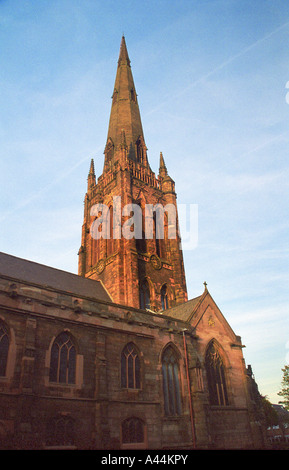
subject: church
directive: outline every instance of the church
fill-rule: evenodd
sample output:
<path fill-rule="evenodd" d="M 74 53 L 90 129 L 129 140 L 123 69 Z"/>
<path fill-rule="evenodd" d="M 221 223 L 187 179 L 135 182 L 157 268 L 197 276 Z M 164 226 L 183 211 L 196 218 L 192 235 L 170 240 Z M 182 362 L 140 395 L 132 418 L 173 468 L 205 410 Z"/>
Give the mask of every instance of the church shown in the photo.
<path fill-rule="evenodd" d="M 84 202 L 84 214 L 78 258 L 78 275 L 5 254 L 0 253 L 0 449 L 86 449 L 90 450 L 147 449 L 259 449 L 265 446 L 263 418 L 259 392 L 250 366 L 246 366 L 241 338 L 232 329 L 209 292 L 206 284 L 198 297 L 188 300 L 184 264 L 179 227 L 175 184 L 166 167 L 164 156 L 160 153 L 158 175 L 150 168 L 135 85 L 125 40 L 122 36 L 113 93 L 107 137 L 104 147 L 103 173 L 96 179 L 93 159 L 90 165 Z"/>

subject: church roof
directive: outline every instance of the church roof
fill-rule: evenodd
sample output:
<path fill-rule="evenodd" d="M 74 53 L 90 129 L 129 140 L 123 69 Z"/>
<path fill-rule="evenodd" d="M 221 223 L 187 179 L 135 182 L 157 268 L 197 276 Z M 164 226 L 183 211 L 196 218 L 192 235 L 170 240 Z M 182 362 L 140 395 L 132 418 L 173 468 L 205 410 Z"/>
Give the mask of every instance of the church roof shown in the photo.
<path fill-rule="evenodd" d="M 186 302 L 176 306 L 168 309 L 163 312 L 166 316 L 169 316 L 179 320 L 185 321 L 185 322 L 189 321 L 195 309 L 203 297 L 204 293 L 203 294 Z"/>
<path fill-rule="evenodd" d="M 112 300 L 104 287 L 100 281 L 88 279 L 74 274 L 30 261 L 0 252 L 0 276 L 13 279 L 14 281 L 18 281 L 36 285 L 45 288 L 50 288 L 67 293 L 74 296 L 94 298 L 92 299 L 111 302 Z"/>

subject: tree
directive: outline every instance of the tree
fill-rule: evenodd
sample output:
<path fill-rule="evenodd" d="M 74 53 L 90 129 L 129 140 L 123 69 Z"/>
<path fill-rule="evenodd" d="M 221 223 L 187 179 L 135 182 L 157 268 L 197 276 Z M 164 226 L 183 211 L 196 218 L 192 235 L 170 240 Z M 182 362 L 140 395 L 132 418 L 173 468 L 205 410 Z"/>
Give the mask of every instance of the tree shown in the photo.
<path fill-rule="evenodd" d="M 267 428 L 271 426 L 279 424 L 278 423 L 278 416 L 276 411 L 273 407 L 269 400 L 268 401 L 267 396 L 261 396 L 261 401 L 264 414 L 265 425 L 266 427 Z"/>
<path fill-rule="evenodd" d="M 283 401 L 278 402 L 283 405 L 285 409 L 289 410 L 289 365 L 284 365 L 286 366 L 282 369 L 281 369 L 283 373 L 282 388 L 280 392 L 278 392 L 278 395 L 283 397 Z"/>

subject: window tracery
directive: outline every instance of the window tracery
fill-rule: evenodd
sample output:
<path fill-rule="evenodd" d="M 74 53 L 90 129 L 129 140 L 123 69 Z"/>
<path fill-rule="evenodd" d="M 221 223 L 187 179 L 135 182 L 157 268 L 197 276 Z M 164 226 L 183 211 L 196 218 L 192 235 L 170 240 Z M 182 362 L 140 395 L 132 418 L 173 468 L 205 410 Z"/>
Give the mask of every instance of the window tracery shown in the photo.
<path fill-rule="evenodd" d="M 128 343 L 122 352 L 121 359 L 121 384 L 122 388 L 139 389 L 141 381 L 140 372 L 140 361 L 138 353 L 136 348 L 133 343 Z"/>
<path fill-rule="evenodd" d="M 223 360 L 217 347 L 214 341 L 212 341 L 207 349 L 206 358 L 205 362 L 208 382 L 210 402 L 213 405 L 225 406 L 228 405 L 228 397 L 224 365 Z"/>
<path fill-rule="evenodd" d="M 68 333 L 63 332 L 56 338 L 53 344 L 51 349 L 50 364 L 50 371 L 49 378 L 50 382 L 55 382 L 67 384 L 75 384 L 76 360 L 76 350 L 74 345 Z"/>
<path fill-rule="evenodd" d="M 172 346 L 168 346 L 165 351 L 162 358 L 162 366 L 163 384 L 164 400 L 165 414 L 168 416 L 172 416 L 181 415 L 181 395 L 180 390 L 179 367 L 179 363 L 177 355 Z"/>

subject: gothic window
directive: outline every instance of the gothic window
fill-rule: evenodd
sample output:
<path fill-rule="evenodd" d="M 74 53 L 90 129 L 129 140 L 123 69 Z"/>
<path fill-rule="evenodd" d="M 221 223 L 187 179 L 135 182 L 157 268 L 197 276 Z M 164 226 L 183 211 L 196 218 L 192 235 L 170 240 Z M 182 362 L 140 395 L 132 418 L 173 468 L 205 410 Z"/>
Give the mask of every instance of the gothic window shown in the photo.
<path fill-rule="evenodd" d="M 143 309 L 149 309 L 150 307 L 150 292 L 148 283 L 146 280 L 141 284 L 140 289 L 140 308 Z"/>
<path fill-rule="evenodd" d="M 136 240 L 136 248 L 138 252 L 145 253 L 147 250 L 146 242 L 145 229 L 145 210 L 143 206 L 142 208 L 142 203 L 139 201 L 135 203 L 141 208 L 142 214 L 142 238 L 138 239 L 137 237 Z"/>
<path fill-rule="evenodd" d="M 121 385 L 123 388 L 140 389 L 140 362 L 138 354 L 135 345 L 132 343 L 128 343 L 122 352 L 121 359 Z"/>
<path fill-rule="evenodd" d="M 169 308 L 168 301 L 167 286 L 165 285 L 163 285 L 161 289 L 161 300 L 162 310 L 165 310 Z"/>
<path fill-rule="evenodd" d="M 114 246 L 113 227 L 113 208 L 112 205 L 109 209 L 109 211 L 107 217 L 107 228 L 106 226 L 107 234 L 107 256 L 110 256 L 114 251 Z"/>
<path fill-rule="evenodd" d="M 161 241 L 159 237 L 160 235 L 159 231 L 157 227 L 157 219 L 156 212 L 154 212 L 153 215 L 154 234 L 154 235 L 156 247 L 156 253 L 160 258 L 161 254 L 161 246 L 160 241 Z"/>
<path fill-rule="evenodd" d="M 46 446 L 70 446 L 74 445 L 75 434 L 74 423 L 73 419 L 68 416 L 56 416 L 48 422 L 46 430 Z"/>
<path fill-rule="evenodd" d="M 172 416 L 181 415 L 181 398 L 180 391 L 179 368 L 178 359 L 173 347 L 168 346 L 165 351 L 162 358 L 162 366 L 163 384 L 164 400 L 165 414 L 168 416 Z"/>
<path fill-rule="evenodd" d="M 9 340 L 7 329 L 2 325 L 0 325 L 0 376 L 3 376 L 2 377 L 6 375 L 7 362 L 8 358 Z"/>
<path fill-rule="evenodd" d="M 50 382 L 56 382 L 66 384 L 75 384 L 76 360 L 76 350 L 74 345 L 68 333 L 63 332 L 56 338 L 52 346 L 51 352 L 50 363 L 50 373 L 49 378 Z"/>
<path fill-rule="evenodd" d="M 225 370 L 222 358 L 214 342 L 211 342 L 207 350 L 205 362 L 208 382 L 210 402 L 213 405 L 225 406 L 228 405 L 228 398 L 226 382 L 225 375 Z"/>
<path fill-rule="evenodd" d="M 144 426 L 143 421 L 137 418 L 133 417 L 125 420 L 122 424 L 122 443 L 124 444 L 135 443 L 143 443 L 144 441 Z"/>

